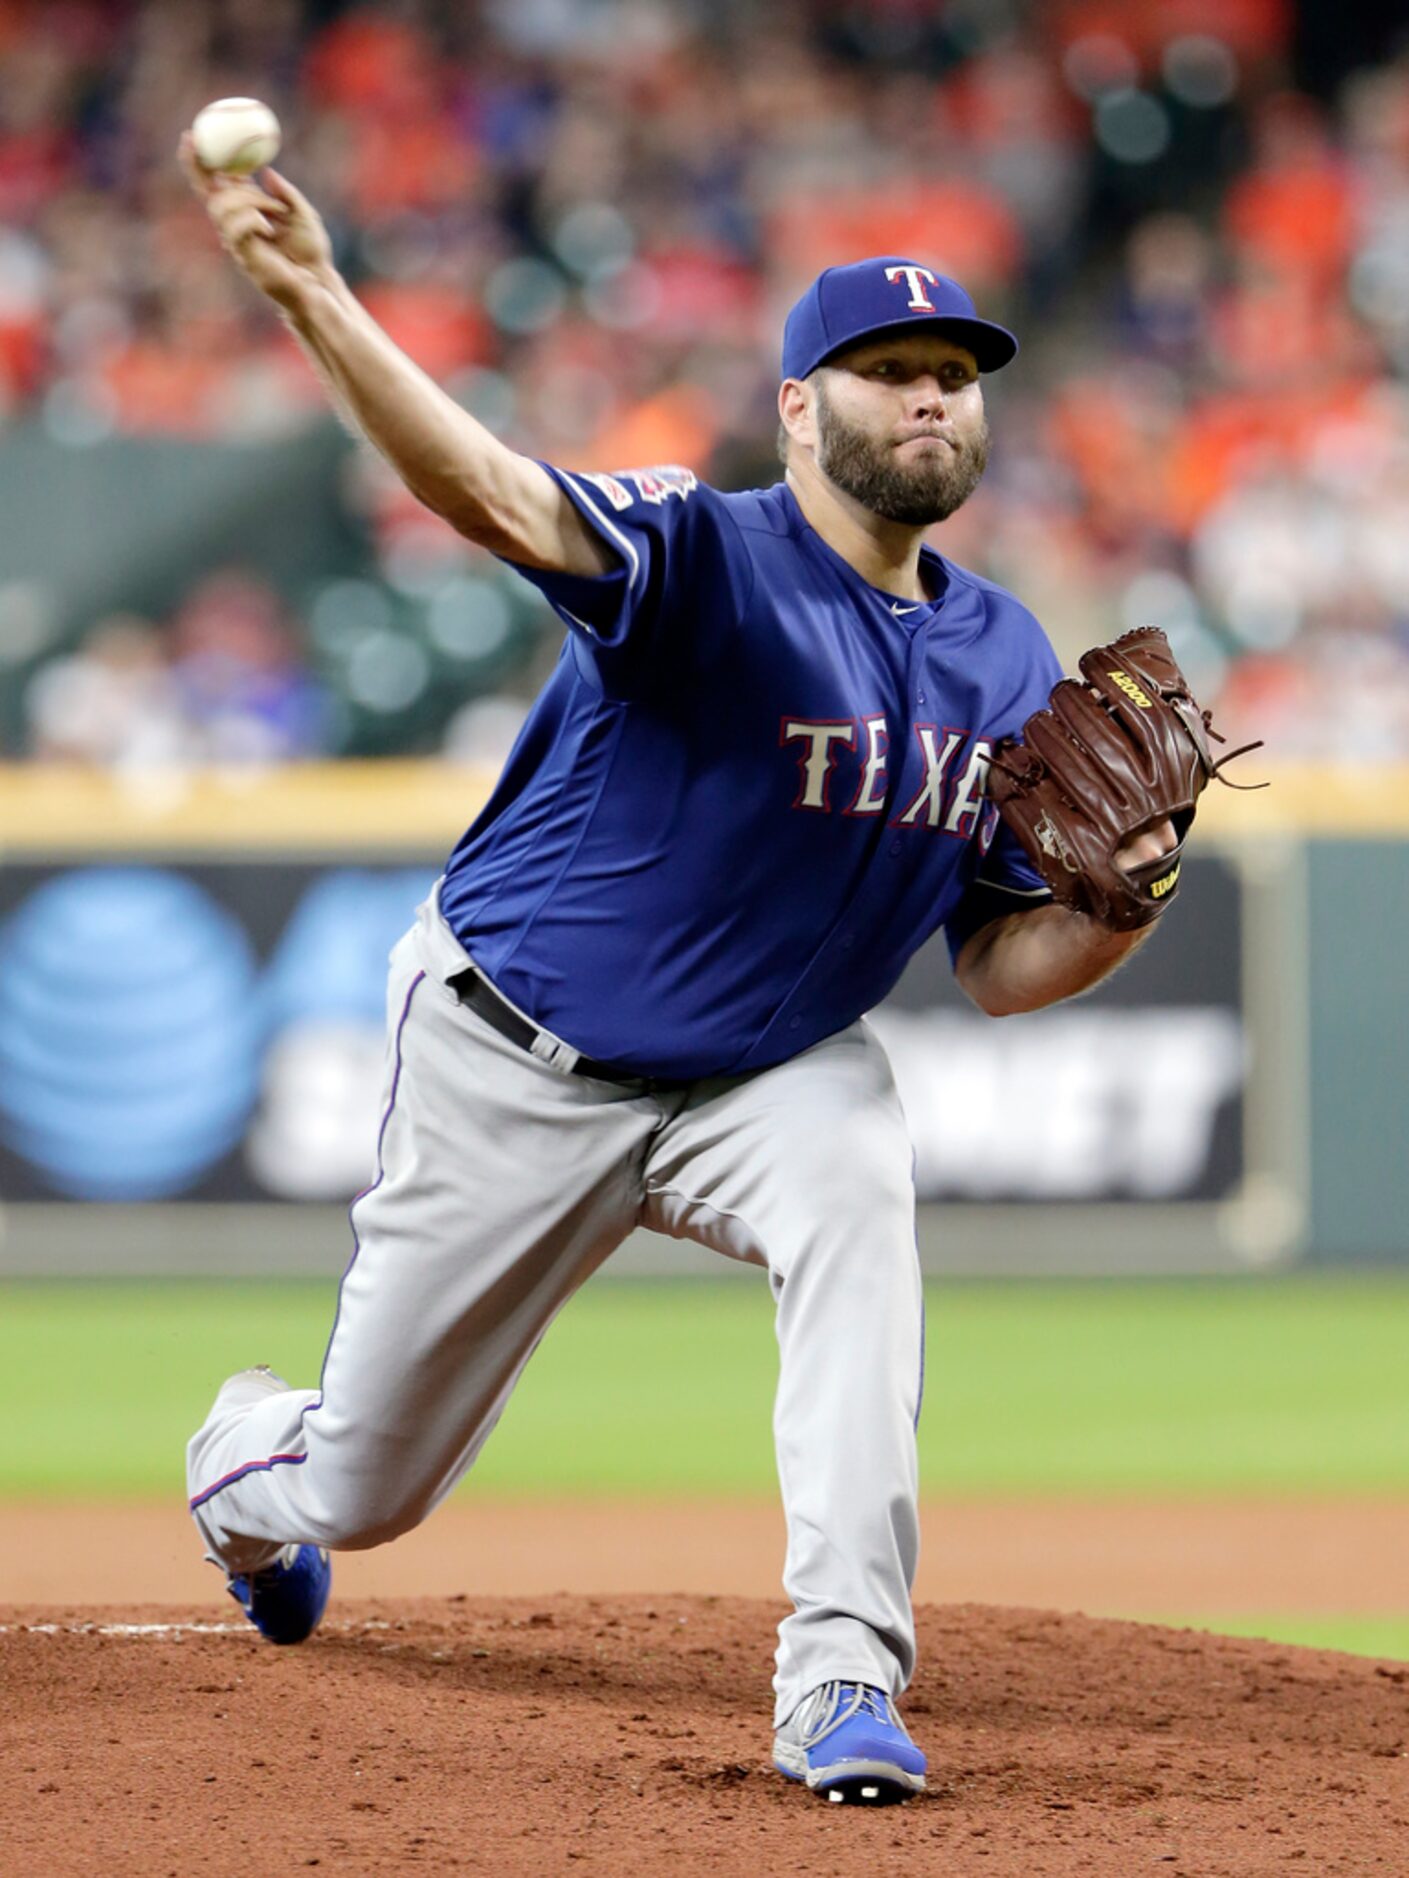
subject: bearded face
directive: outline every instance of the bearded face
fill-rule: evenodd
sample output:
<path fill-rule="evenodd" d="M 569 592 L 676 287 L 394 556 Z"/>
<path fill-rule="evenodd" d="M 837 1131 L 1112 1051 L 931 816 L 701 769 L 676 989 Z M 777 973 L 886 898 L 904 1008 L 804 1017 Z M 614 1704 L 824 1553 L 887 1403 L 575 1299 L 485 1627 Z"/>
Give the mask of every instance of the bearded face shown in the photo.
<path fill-rule="evenodd" d="M 825 476 L 853 500 L 885 519 L 911 527 L 923 527 L 947 519 L 969 498 L 982 478 L 988 458 L 989 432 L 980 404 L 960 422 L 953 408 L 940 415 L 892 421 L 868 425 L 860 415 L 841 409 L 830 394 L 825 373 L 816 380 L 815 416 L 817 437 L 816 462 Z"/>

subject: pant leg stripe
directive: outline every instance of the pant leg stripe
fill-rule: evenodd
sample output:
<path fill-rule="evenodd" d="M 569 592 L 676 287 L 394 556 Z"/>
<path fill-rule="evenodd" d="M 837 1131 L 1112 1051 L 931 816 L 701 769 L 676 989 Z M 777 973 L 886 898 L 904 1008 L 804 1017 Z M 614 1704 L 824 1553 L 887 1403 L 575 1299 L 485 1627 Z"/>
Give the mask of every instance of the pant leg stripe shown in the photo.
<path fill-rule="evenodd" d="M 914 1427 L 918 1432 L 923 1404 L 925 1384 L 927 1325 L 926 1318 L 926 1307 L 922 1291 L 920 1318 L 919 1356 L 919 1367 Z"/>
<path fill-rule="evenodd" d="M 379 1187 L 384 1177 L 382 1155 L 385 1133 L 396 1103 L 402 1068 L 402 1036 L 415 992 L 427 974 L 419 970 L 409 986 L 395 1033 L 396 1062 L 388 1102 L 380 1123 L 377 1140 L 377 1172 L 371 1184 L 356 1196 L 349 1211 L 350 1222 L 357 1203 Z M 276 1455 L 243 1465 L 218 1481 L 188 1503 L 192 1513 L 221 1491 L 252 1473 L 271 1470 L 276 1465 L 299 1465 L 307 1459 L 306 1453 Z M 322 1379 L 340 1315 L 343 1285 L 356 1262 L 360 1249 L 354 1221 L 353 1226 L 353 1253 L 339 1283 L 338 1301 L 320 1376 L 319 1395 L 300 1413 L 300 1426 L 305 1416 L 322 1404 Z"/>
<path fill-rule="evenodd" d="M 340 1280 L 334 1318 L 321 1365 L 318 1396 L 301 1413 L 300 1422 L 322 1404 L 323 1379 L 340 1319 L 343 1289 L 357 1261 L 361 1248 L 355 1221 L 355 1207 L 380 1187 L 385 1176 L 383 1145 L 386 1131 L 396 1104 L 403 1064 L 402 1039 L 415 993 L 427 975 L 422 970 L 417 972 L 408 989 L 395 1032 L 395 1067 L 389 1097 L 378 1129 L 375 1178 L 352 1201 L 349 1208 L 349 1222 L 353 1243 L 352 1254 Z"/>
<path fill-rule="evenodd" d="M 306 1453 L 293 1454 L 279 1454 L 243 1465 L 218 1481 L 189 1502 L 189 1510 L 193 1512 L 221 1491 L 254 1472 L 271 1470 L 274 1466 L 283 1464 L 298 1465 L 306 1461 Z"/>

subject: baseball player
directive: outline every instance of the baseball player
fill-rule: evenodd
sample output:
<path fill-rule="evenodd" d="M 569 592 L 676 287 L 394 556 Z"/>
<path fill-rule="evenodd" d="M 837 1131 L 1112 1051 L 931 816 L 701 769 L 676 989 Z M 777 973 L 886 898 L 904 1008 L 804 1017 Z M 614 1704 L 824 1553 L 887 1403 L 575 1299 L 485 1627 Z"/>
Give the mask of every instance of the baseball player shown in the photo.
<path fill-rule="evenodd" d="M 887 1801 L 922 1790 L 926 1763 L 895 1708 L 915 1665 L 911 1588 L 918 1550 L 916 1431 L 922 1388 L 922 1307 L 908 1134 L 885 1056 L 862 1015 L 887 995 L 918 945 L 943 927 L 960 985 L 985 1013 L 1028 1011 L 1081 991 L 1111 971 L 1143 937 L 1057 903 L 984 788 L 992 751 L 1047 702 L 1061 670 L 1035 618 L 1006 591 L 950 562 L 925 539 L 979 484 L 988 448 L 981 375 L 1007 365 L 1018 345 L 951 280 L 909 257 L 883 257 L 825 271 L 787 316 L 778 403 L 787 475 L 770 489 L 722 495 L 681 467 L 581 475 L 530 461 L 495 439 L 396 350 L 337 275 L 318 214 L 274 171 L 258 184 L 186 165 L 227 250 L 281 311 L 347 415 L 426 505 L 533 581 L 567 626 L 561 654 L 490 797 L 390 961 L 388 1049 L 375 1178 L 353 1208 L 354 1240 L 318 1387 L 293 1390 L 266 1369 L 231 1378 L 188 1448 L 190 1506 L 210 1557 L 264 1635 L 294 1643 L 316 1626 L 328 1595 L 327 1550 L 380 1545 L 421 1521 L 472 1465 L 552 1317 L 638 1224 L 762 1266 L 776 1301 L 780 1367 L 774 1431 L 788 1536 L 775 1679 L 775 1764 L 828 1796 Z M 1164 823 L 1121 848 L 1121 867 L 1159 862 L 1176 837 Z"/>

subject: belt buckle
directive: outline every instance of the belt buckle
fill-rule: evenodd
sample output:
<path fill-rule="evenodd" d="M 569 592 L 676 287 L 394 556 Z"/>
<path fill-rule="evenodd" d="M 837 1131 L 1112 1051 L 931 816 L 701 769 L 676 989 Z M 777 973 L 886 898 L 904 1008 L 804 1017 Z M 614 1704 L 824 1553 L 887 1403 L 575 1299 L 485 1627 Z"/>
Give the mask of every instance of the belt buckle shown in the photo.
<path fill-rule="evenodd" d="M 529 1053 L 563 1075 L 572 1074 L 581 1052 L 540 1028 L 535 1034 L 529 1046 Z"/>

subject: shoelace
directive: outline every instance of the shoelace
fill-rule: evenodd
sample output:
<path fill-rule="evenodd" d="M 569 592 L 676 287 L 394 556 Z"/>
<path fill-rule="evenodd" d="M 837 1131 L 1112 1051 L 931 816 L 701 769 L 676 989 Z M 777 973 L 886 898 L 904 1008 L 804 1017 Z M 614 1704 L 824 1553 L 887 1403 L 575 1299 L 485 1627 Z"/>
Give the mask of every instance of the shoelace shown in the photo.
<path fill-rule="evenodd" d="M 881 1689 L 865 1685 L 834 1682 L 821 1686 L 812 1699 L 814 1713 L 800 1727 L 801 1744 L 804 1749 L 809 1749 L 833 1730 L 861 1712 L 886 1725 L 896 1725 L 890 1710 L 889 1699 Z"/>

